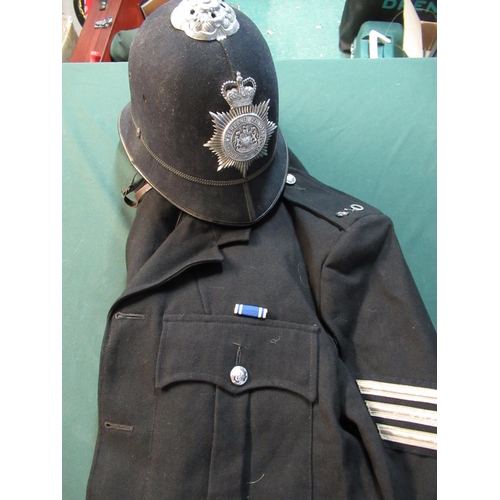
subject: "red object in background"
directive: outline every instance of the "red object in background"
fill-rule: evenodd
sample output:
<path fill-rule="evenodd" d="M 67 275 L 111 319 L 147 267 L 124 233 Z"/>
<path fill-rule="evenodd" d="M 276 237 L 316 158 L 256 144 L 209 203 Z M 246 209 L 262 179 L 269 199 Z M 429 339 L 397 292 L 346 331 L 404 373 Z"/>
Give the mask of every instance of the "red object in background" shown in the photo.
<path fill-rule="evenodd" d="M 90 8 L 92 4 L 93 0 L 83 0 L 83 4 L 85 17 L 86 17 Z"/>
<path fill-rule="evenodd" d="M 101 1 L 92 1 L 92 7 L 88 6 L 88 10 L 86 18 L 72 55 L 70 61 L 73 62 L 89 62 L 90 54 L 93 50 L 99 52 L 102 56 L 99 62 L 110 62 L 111 60 L 109 49 L 113 38 L 116 33 L 121 30 L 127 30 L 138 28 L 144 20 L 144 16 L 139 4 L 139 0 L 108 0 L 106 8 L 100 11 Z M 113 20 L 111 26 L 104 28 L 94 28 L 95 22 L 100 21 L 110 16 Z M 89 0 L 87 0 L 87 5 L 89 5 Z"/>
<path fill-rule="evenodd" d="M 91 51 L 90 54 L 90 62 L 100 62 L 102 56 L 100 52 L 96 51 Z"/>

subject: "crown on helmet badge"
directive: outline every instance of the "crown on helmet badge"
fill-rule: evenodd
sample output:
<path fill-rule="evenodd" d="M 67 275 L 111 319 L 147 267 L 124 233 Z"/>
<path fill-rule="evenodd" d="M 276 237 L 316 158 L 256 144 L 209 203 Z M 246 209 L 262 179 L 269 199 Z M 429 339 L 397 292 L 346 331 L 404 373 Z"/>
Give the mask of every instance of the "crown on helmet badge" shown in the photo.
<path fill-rule="evenodd" d="M 214 127 L 214 133 L 212 137 L 204 146 L 208 148 L 218 156 L 218 171 L 228 167 L 236 167 L 245 177 L 249 166 L 253 161 L 267 155 L 267 147 L 270 139 L 277 125 L 268 119 L 269 104 L 270 99 L 255 106 L 253 102 L 257 87 L 255 80 L 250 77 L 243 79 L 239 71 L 235 81 L 224 82 L 221 88 L 222 95 L 231 108 L 228 112 L 210 112 Z"/>

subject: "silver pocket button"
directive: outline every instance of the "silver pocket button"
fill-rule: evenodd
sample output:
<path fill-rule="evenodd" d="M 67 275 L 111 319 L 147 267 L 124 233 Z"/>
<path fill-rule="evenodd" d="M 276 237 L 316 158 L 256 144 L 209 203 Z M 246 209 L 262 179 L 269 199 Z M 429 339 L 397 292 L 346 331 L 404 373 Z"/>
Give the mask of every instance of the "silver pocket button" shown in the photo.
<path fill-rule="evenodd" d="M 233 384 L 239 386 L 243 385 L 247 382 L 248 378 L 248 373 L 246 369 L 242 366 L 234 366 L 230 373 L 230 379 Z"/>

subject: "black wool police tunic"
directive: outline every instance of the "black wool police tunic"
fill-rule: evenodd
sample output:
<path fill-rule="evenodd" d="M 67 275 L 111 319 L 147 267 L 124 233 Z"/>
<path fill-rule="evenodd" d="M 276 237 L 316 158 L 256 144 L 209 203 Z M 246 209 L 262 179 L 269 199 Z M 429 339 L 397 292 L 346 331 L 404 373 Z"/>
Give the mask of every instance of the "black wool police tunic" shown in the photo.
<path fill-rule="evenodd" d="M 436 334 L 401 252 L 390 219 L 371 206 L 324 185 L 308 175 L 292 154 L 288 173 L 293 175 L 280 201 L 263 221 L 248 228 L 230 228 L 204 222 L 179 211 L 153 189 L 142 198 L 127 243 L 127 286 L 110 310 L 102 348 L 99 384 L 99 431 L 86 497 L 93 500 L 214 499 L 435 499 L 436 493 Z M 244 317 L 236 305 L 254 305 L 263 317 Z"/>

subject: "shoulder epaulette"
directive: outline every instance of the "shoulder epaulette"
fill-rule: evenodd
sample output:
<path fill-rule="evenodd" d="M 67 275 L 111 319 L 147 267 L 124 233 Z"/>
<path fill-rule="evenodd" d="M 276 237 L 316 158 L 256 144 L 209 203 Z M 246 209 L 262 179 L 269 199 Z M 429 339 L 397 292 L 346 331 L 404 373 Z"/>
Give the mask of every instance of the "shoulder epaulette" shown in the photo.
<path fill-rule="evenodd" d="M 356 198 L 323 183 L 309 174 L 297 158 L 291 152 L 286 186 L 284 192 L 284 198 L 290 202 L 345 230 L 357 220 L 368 215 L 381 215 L 379 210 Z"/>

